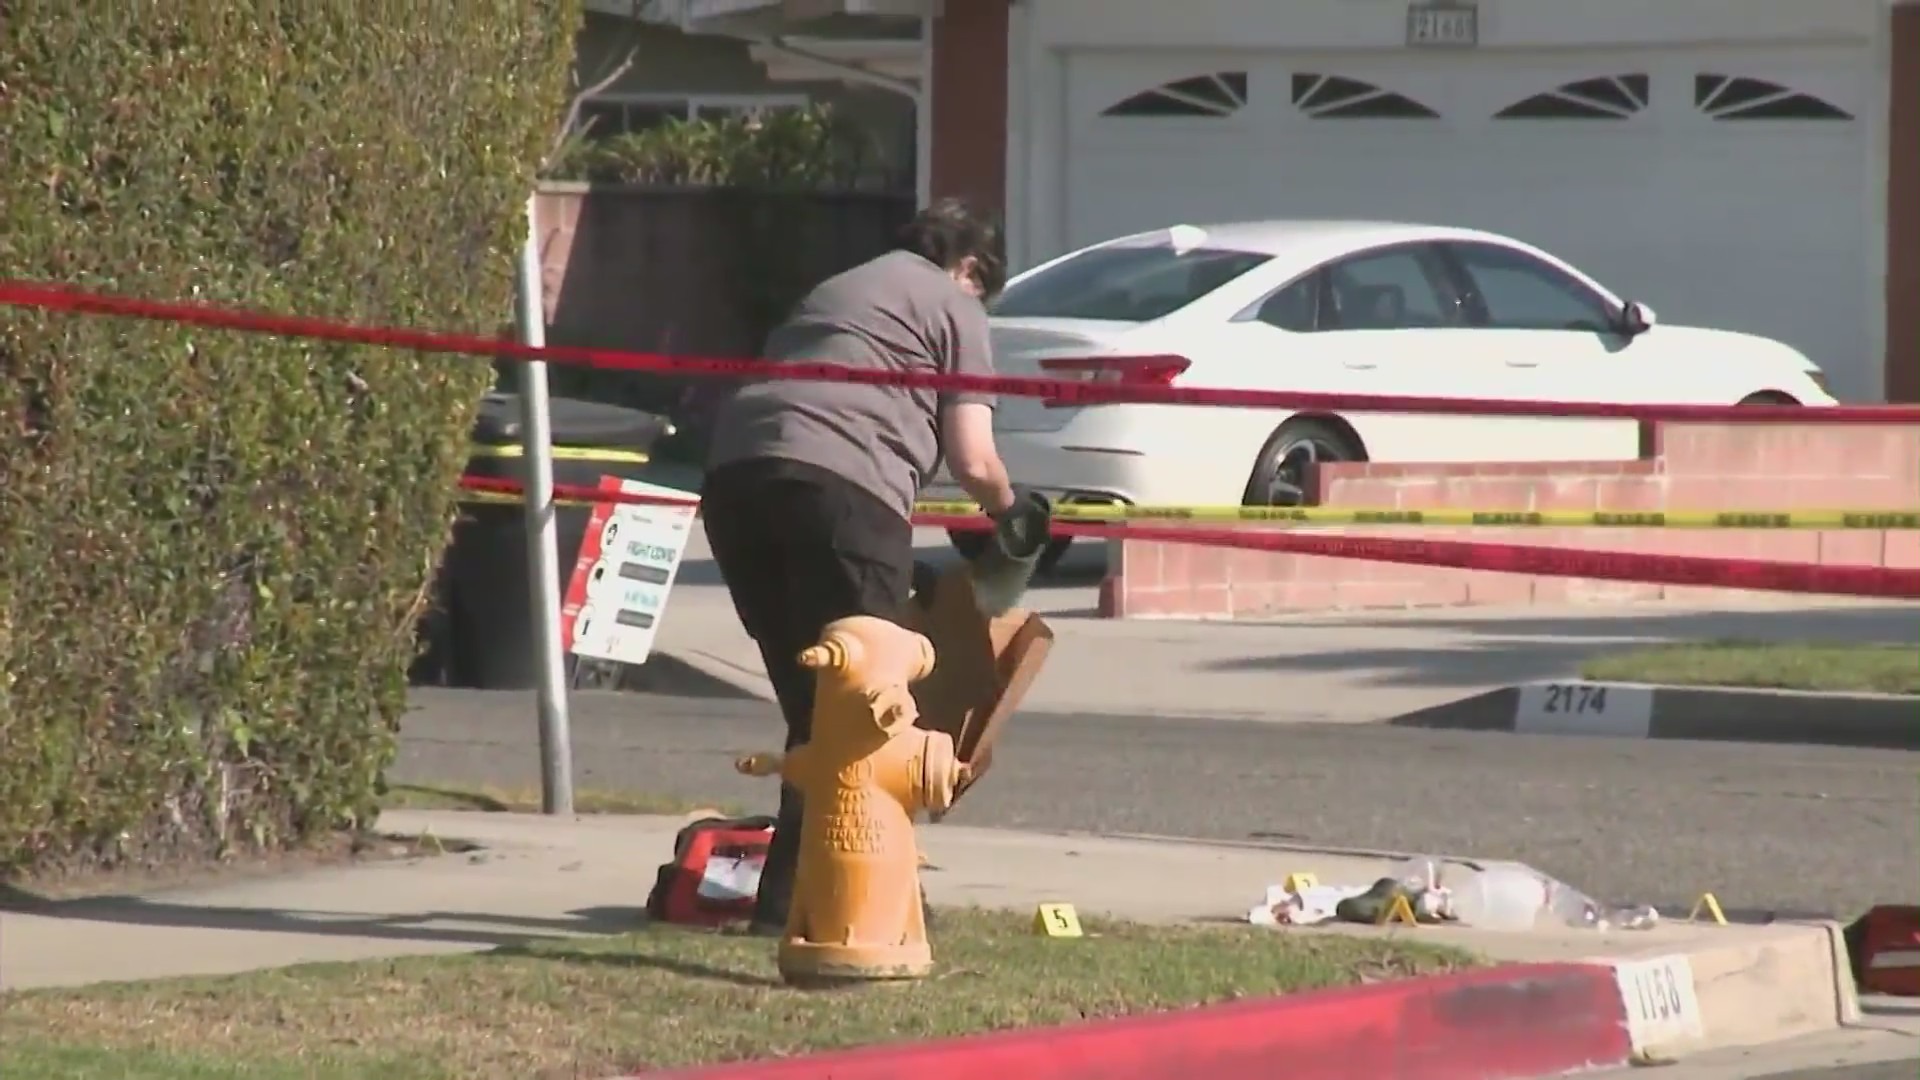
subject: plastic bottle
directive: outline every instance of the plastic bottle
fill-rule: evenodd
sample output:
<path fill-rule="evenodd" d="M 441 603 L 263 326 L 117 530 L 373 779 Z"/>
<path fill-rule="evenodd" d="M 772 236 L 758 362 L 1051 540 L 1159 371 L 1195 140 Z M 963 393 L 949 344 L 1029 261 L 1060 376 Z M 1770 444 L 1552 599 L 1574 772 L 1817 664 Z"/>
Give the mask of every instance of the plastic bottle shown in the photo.
<path fill-rule="evenodd" d="M 1493 931 L 1520 932 L 1534 929 L 1548 905 L 1551 891 L 1548 882 L 1537 873 L 1521 864 L 1487 864 L 1455 885 L 1450 885 L 1452 910 L 1456 918 L 1466 926 Z"/>
<path fill-rule="evenodd" d="M 1441 888 L 1446 871 L 1445 861 L 1435 856 L 1417 855 L 1396 864 L 1390 871 L 1391 876 L 1415 890 L 1432 890 Z"/>
<path fill-rule="evenodd" d="M 1581 891 L 1556 880 L 1547 879 L 1546 914 L 1555 924 L 1576 929 L 1607 929 L 1609 923 L 1608 912 L 1599 904 Z"/>

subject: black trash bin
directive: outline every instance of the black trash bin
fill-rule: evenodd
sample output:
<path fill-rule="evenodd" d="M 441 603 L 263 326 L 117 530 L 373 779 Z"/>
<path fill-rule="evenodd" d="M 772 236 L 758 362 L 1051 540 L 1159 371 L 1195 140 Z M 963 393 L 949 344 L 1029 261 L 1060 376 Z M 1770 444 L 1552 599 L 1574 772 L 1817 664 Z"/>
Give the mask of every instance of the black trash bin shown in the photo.
<path fill-rule="evenodd" d="M 526 528 L 521 504 L 463 496 L 461 512 L 437 582 L 437 609 L 421 629 L 427 645 L 413 671 L 414 681 L 488 690 L 534 688 L 538 680 L 532 611 L 527 583 Z M 605 475 L 638 478 L 654 444 L 674 430 L 667 418 L 638 410 L 569 399 L 553 399 L 550 406 L 554 483 L 593 486 Z M 521 425 L 518 395 L 495 393 L 483 400 L 475 426 L 467 475 L 525 482 L 525 469 L 520 447 Z M 592 508 L 562 503 L 556 510 L 557 549 L 561 589 L 570 578 Z"/>

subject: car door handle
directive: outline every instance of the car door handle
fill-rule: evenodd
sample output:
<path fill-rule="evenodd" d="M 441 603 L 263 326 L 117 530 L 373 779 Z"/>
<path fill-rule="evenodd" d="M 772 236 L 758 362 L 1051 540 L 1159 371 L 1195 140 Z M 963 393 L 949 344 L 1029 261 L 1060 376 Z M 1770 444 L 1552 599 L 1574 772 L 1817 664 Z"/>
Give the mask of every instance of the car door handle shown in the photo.
<path fill-rule="evenodd" d="M 1349 369 L 1356 370 L 1371 370 L 1377 368 L 1377 363 L 1369 361 L 1344 361 L 1343 366 Z"/>
<path fill-rule="evenodd" d="M 1535 368 L 1539 366 L 1539 360 L 1507 360 L 1506 365 L 1510 367 L 1521 368 Z"/>

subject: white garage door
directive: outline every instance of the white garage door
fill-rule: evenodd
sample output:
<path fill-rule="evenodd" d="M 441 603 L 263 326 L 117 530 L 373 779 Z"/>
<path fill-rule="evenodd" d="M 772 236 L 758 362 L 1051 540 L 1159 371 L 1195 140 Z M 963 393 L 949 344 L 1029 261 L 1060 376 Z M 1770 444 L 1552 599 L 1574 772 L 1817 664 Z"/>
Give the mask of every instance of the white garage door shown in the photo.
<path fill-rule="evenodd" d="M 1645 300 L 1668 322 L 1744 330 L 1788 341 L 1822 364 L 1842 398 L 1878 400 L 1878 365 L 1871 357 L 1877 283 L 1868 279 L 1867 237 L 1874 224 L 1866 109 L 1870 64 L 1865 50 L 1833 47 L 1786 51 L 1742 49 L 1547 53 L 1280 55 L 1080 52 L 1067 57 L 1066 240 L 1073 246 L 1169 224 L 1271 217 L 1360 217 L 1470 226 L 1508 233 L 1560 254 L 1628 297 Z"/>

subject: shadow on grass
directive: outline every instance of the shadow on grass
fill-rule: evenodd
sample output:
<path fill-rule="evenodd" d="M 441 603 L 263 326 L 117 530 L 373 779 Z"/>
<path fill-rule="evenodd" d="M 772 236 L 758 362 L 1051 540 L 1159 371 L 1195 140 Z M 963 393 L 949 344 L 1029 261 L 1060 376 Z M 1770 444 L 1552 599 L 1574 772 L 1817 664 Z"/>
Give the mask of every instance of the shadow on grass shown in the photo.
<path fill-rule="evenodd" d="M 383 807 L 392 809 L 413 808 L 430 808 L 498 813 L 510 812 L 514 808 L 504 800 L 479 792 L 437 786 L 398 784 L 391 786 L 382 801 Z"/>
<path fill-rule="evenodd" d="M 532 942 L 577 936 L 614 936 L 632 932 L 645 926 L 644 912 L 637 908 L 583 908 L 567 912 L 564 917 L 538 917 L 464 911 L 422 911 L 384 914 L 203 904 L 137 896 L 96 896 L 55 900 L 14 886 L 0 885 L 0 911 L 43 918 L 161 928 L 179 928 L 368 939 L 422 944 L 465 945 L 483 949 L 528 948 Z"/>
<path fill-rule="evenodd" d="M 624 969 L 642 969 L 658 971 L 689 979 L 721 983 L 751 989 L 780 989 L 785 985 L 780 979 L 652 954 L 628 952 L 605 952 L 550 946 L 535 948 L 522 944 L 501 947 L 490 952 L 491 956 L 515 957 L 577 965 Z"/>

